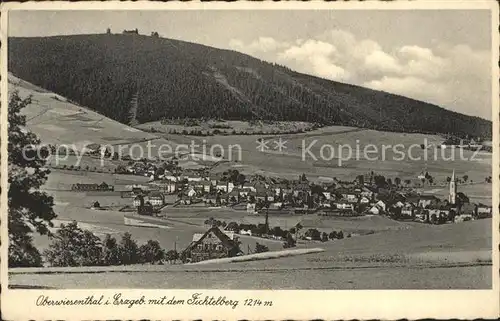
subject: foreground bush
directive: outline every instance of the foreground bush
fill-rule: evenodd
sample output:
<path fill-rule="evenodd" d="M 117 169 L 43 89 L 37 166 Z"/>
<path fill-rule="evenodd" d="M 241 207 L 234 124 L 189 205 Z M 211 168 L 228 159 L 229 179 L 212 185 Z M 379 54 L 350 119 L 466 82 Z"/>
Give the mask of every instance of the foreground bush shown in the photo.
<path fill-rule="evenodd" d="M 119 265 L 121 261 L 120 254 L 120 250 L 117 243 L 116 239 L 109 234 L 107 234 L 103 243 L 103 264 L 106 265 Z"/>
<path fill-rule="evenodd" d="M 9 242 L 9 267 L 42 267 L 42 257 L 39 251 L 33 245 L 32 240 L 32 236 L 27 235 L 20 236 L 27 239 L 25 241 L 17 242 Z"/>
<path fill-rule="evenodd" d="M 139 256 L 141 260 L 141 263 L 151 263 L 153 264 L 158 263 L 162 263 L 163 260 L 165 256 L 165 254 L 158 241 L 154 240 L 150 240 L 145 244 L 140 246 L 139 251 Z"/>
<path fill-rule="evenodd" d="M 54 236 L 55 240 L 50 246 L 50 249 L 43 251 L 48 263 L 53 266 L 84 266 L 101 265 L 102 259 L 102 248 L 100 239 L 89 231 L 80 229 L 75 221 L 66 225 L 61 224 L 61 227 Z"/>
<path fill-rule="evenodd" d="M 127 232 L 122 237 L 119 248 L 120 250 L 120 263 L 124 265 L 128 265 L 137 263 L 141 263 L 139 252 L 139 248 L 136 241 L 132 239 L 131 234 Z"/>
<path fill-rule="evenodd" d="M 269 250 L 270 249 L 266 246 L 262 244 L 258 243 L 256 243 L 255 249 L 255 253 L 259 253 L 268 252 Z"/>

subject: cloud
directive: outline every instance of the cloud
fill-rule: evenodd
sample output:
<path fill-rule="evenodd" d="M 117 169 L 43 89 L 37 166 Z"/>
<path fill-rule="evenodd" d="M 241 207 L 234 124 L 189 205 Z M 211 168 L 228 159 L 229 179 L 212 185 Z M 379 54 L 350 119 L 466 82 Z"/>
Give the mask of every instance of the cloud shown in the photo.
<path fill-rule="evenodd" d="M 260 37 L 247 44 L 234 38 L 229 45 L 233 49 L 254 55 L 264 60 L 280 63 L 300 72 L 306 73 L 332 80 L 346 82 L 430 102 L 459 112 L 491 118 L 491 60 L 489 51 L 475 50 L 468 45 L 433 42 L 432 48 L 409 44 L 384 48 L 373 39 L 359 39 L 346 30 L 332 29 L 310 39 L 294 39 L 289 42 L 284 42 L 268 37 Z"/>
<path fill-rule="evenodd" d="M 315 75 L 324 78 L 334 80 L 343 80 L 349 78 L 349 73 L 335 62 L 335 57 L 338 53 L 336 47 L 329 43 L 317 40 L 308 40 L 304 42 L 300 42 L 295 45 L 290 47 L 277 55 L 277 62 L 284 64 L 298 71 Z"/>
<path fill-rule="evenodd" d="M 373 71 L 381 73 L 401 73 L 402 68 L 396 58 L 386 53 L 381 50 L 376 50 L 367 55 L 364 60 L 364 67 Z"/>
<path fill-rule="evenodd" d="M 385 76 L 379 79 L 363 83 L 363 86 L 373 89 L 389 92 L 406 96 L 410 98 L 419 99 L 423 99 L 428 101 L 439 100 L 445 100 L 449 93 L 449 86 L 439 86 L 435 83 L 424 79 L 412 76 L 395 77 Z"/>
<path fill-rule="evenodd" d="M 290 47 L 280 54 L 282 59 L 297 59 L 301 60 L 310 56 L 311 55 L 330 56 L 337 50 L 332 44 L 320 41 L 314 40 L 308 40 L 301 44 Z"/>
<path fill-rule="evenodd" d="M 430 59 L 434 56 L 432 50 L 428 48 L 424 48 L 417 46 L 403 46 L 403 47 L 399 49 L 399 53 L 403 56 L 410 59 Z"/>

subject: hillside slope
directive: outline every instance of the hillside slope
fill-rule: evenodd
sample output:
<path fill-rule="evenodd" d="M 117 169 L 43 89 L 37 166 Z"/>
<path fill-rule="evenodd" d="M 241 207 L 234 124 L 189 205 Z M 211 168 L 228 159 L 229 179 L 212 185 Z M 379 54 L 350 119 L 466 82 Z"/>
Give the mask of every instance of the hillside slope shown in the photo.
<path fill-rule="evenodd" d="M 264 119 L 271 120 L 296 120 L 388 130 L 412 132 L 450 133 L 462 136 L 469 135 L 485 137 L 491 136 L 491 121 L 452 112 L 434 105 L 395 95 L 331 81 L 295 72 L 287 68 L 262 61 L 241 53 L 175 40 L 137 35 L 124 35 L 102 34 L 25 38 L 9 38 L 9 70 L 17 76 L 34 84 L 65 96 L 106 116 L 124 123 L 153 121 L 165 118 L 190 117 L 220 118 L 236 120 Z"/>

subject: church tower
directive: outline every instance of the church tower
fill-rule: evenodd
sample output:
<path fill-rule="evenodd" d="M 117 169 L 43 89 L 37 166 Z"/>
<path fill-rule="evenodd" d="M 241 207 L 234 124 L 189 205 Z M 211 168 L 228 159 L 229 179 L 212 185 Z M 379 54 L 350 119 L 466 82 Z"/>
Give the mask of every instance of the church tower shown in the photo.
<path fill-rule="evenodd" d="M 455 203 L 456 205 L 456 196 L 457 192 L 456 185 L 455 171 L 453 169 L 453 173 L 450 181 L 449 188 L 449 203 L 454 205 Z"/>

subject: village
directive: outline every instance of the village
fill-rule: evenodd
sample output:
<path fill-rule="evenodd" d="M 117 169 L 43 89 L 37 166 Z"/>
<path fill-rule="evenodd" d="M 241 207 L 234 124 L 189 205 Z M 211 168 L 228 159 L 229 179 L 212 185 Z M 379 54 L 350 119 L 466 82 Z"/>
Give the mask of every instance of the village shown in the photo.
<path fill-rule="evenodd" d="M 396 221 L 405 221 L 429 224 L 443 224 L 469 221 L 491 217 L 492 207 L 481 203 L 472 203 L 466 195 L 458 190 L 459 184 L 466 184 L 467 176 L 458 177 L 455 172 L 442 183 L 448 190 L 448 199 L 443 199 L 431 194 L 419 193 L 417 188 L 425 184 L 439 185 L 428 172 L 423 172 L 415 179 L 387 178 L 373 172 L 357 176 L 353 181 L 343 181 L 333 178 L 328 182 L 310 181 L 304 173 L 294 180 L 256 175 L 244 175 L 234 168 L 221 173 L 213 172 L 206 168 L 198 170 L 182 169 L 175 158 L 161 163 L 153 160 L 130 161 L 115 168 L 115 173 L 147 177 L 149 182 L 132 185 L 129 189 L 120 191 L 121 198 L 130 200 L 130 204 L 120 209 L 124 213 L 127 224 L 133 225 L 134 217 L 150 218 L 153 223 L 168 218 L 171 211 L 177 209 L 194 210 L 202 208 L 216 212 L 223 209 L 230 209 L 238 213 L 258 217 L 262 216 L 261 223 L 251 224 L 234 220 L 223 221 L 212 218 L 205 220 L 206 233 L 194 233 L 191 244 L 180 253 L 182 260 L 195 262 L 208 259 L 234 256 L 243 254 L 238 245 L 239 236 L 254 236 L 257 241 L 255 253 L 268 251 L 267 247 L 258 243 L 259 238 L 282 241 L 284 249 L 295 247 L 298 241 L 323 242 L 352 236 L 341 231 L 322 232 L 315 228 L 303 229 L 300 223 L 294 226 L 270 226 L 268 217 L 286 217 L 298 215 L 351 218 L 363 216 L 383 216 Z M 73 184 L 72 191 L 114 191 L 114 187 L 104 182 L 100 184 Z M 100 204 L 96 201 L 92 207 L 99 210 Z M 489 184 L 487 177 L 482 184 Z"/>
<path fill-rule="evenodd" d="M 125 169 L 127 173 L 138 175 L 151 175 L 150 182 L 144 186 L 135 186 L 129 193 L 123 192 L 121 197 L 132 197 L 134 207 L 151 205 L 151 216 L 166 204 L 165 195 L 176 195 L 176 201 L 170 205 L 187 207 L 201 205 L 213 208 L 226 207 L 245 211 L 250 214 L 260 214 L 265 213 L 273 215 L 288 214 L 312 214 L 333 216 L 385 215 L 397 220 L 413 220 L 425 223 L 440 224 L 489 217 L 491 213 L 491 207 L 480 203 L 476 204 L 470 203 L 466 194 L 457 191 L 457 185 L 464 182 L 463 178 L 459 178 L 454 174 L 448 179 L 449 195 L 448 199 L 442 200 L 432 194 L 418 194 L 407 179 L 403 183 L 399 177 L 393 180 L 373 173 L 358 176 L 352 181 L 340 181 L 334 178 L 329 182 L 316 183 L 308 180 L 305 174 L 300 175 L 297 180 L 264 177 L 259 175 L 247 177 L 236 170 L 230 170 L 226 172 L 211 174 L 206 171 L 183 170 L 172 163 L 165 165 L 175 170 L 170 170 L 163 167 L 157 168 L 150 163 L 137 162 Z M 423 176 L 419 174 L 418 179 L 433 181 L 430 175 L 427 171 Z"/>

